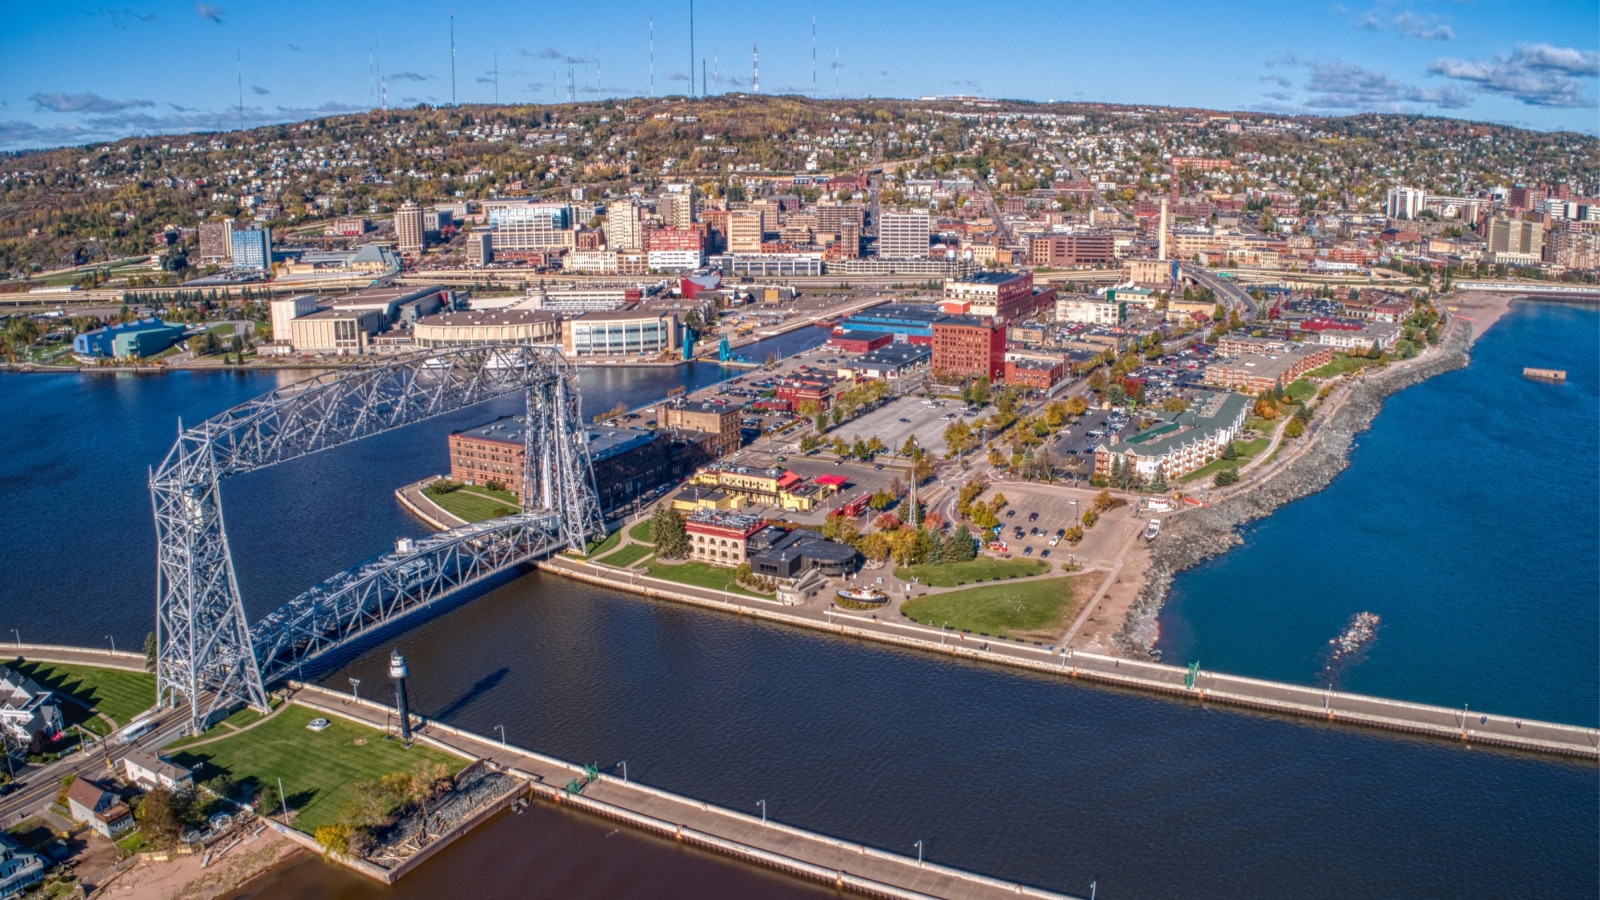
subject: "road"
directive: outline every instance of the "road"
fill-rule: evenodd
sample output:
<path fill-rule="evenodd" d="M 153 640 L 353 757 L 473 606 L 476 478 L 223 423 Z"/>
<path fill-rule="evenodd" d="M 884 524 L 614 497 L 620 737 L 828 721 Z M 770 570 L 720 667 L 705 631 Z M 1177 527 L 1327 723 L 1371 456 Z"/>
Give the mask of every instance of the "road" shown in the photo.
<path fill-rule="evenodd" d="M 1203 286 L 1211 289 L 1228 309 L 1240 311 L 1241 320 L 1250 321 L 1256 318 L 1258 310 L 1255 302 L 1241 286 L 1229 280 L 1220 278 L 1209 271 L 1186 264 L 1182 268 L 1182 272 Z"/>

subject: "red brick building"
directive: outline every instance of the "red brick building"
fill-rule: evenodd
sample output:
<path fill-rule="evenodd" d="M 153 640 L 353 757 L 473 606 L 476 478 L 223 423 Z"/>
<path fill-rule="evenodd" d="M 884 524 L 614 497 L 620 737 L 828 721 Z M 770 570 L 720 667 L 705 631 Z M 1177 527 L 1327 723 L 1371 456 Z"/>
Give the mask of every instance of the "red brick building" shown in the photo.
<path fill-rule="evenodd" d="M 704 252 L 704 235 L 694 228 L 663 227 L 646 231 L 644 237 L 645 251 L 691 251 Z"/>
<path fill-rule="evenodd" d="M 1006 385 L 1039 390 L 1047 390 L 1060 382 L 1066 373 L 1064 360 L 1049 361 L 1040 359 L 1014 359 L 1006 361 L 1004 379 Z"/>
<path fill-rule="evenodd" d="M 1036 266 L 1060 267 L 1112 262 L 1115 258 L 1114 237 L 1109 233 L 1054 234 L 1035 237 L 1029 245 L 1029 263 Z"/>
<path fill-rule="evenodd" d="M 700 510 L 688 516 L 685 522 L 685 530 L 689 540 L 692 560 L 720 567 L 735 568 L 746 560 L 748 539 L 769 524 L 763 517 L 710 510 Z"/>
<path fill-rule="evenodd" d="M 1004 329 L 991 320 L 970 316 L 950 316 L 932 323 L 932 349 L 931 368 L 936 376 L 964 378 L 986 377 L 998 380 L 1006 371 Z"/>
<path fill-rule="evenodd" d="M 833 392 L 836 379 L 821 375 L 796 374 L 784 377 L 775 387 L 775 398 L 790 402 L 796 409 L 801 404 L 808 401 L 816 403 L 820 411 L 830 409 Z"/>
<path fill-rule="evenodd" d="M 856 331 L 844 331 L 830 335 L 826 342 L 830 346 L 836 347 L 846 352 L 857 353 L 865 353 L 871 350 L 887 345 L 893 341 L 893 335 L 878 332 Z"/>

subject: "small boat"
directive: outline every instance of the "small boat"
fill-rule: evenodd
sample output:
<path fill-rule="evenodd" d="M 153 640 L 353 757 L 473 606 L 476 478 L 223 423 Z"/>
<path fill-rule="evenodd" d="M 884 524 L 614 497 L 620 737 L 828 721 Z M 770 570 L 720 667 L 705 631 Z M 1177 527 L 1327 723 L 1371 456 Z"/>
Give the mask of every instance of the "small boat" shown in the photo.
<path fill-rule="evenodd" d="M 1156 519 L 1151 519 L 1148 523 L 1147 527 L 1144 533 L 1145 540 L 1152 541 L 1159 535 L 1160 527 L 1160 520 Z"/>

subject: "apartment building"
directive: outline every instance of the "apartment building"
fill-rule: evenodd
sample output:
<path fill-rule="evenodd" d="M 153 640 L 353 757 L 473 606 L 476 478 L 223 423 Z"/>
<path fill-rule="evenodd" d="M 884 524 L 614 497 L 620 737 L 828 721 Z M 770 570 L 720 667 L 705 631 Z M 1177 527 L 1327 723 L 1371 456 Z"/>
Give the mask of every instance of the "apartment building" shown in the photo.
<path fill-rule="evenodd" d="M 931 368 L 936 377 L 951 379 L 986 377 L 997 381 L 1005 372 L 1005 331 L 991 321 L 973 316 L 948 316 L 932 323 L 932 349 Z"/>
<path fill-rule="evenodd" d="M 899 212 L 885 212 L 881 214 L 878 229 L 877 255 L 880 259 L 893 260 L 905 260 L 928 259 L 933 220 L 928 211 L 923 209 Z"/>
<path fill-rule="evenodd" d="M 408 199 L 394 214 L 394 225 L 399 251 L 403 254 L 420 254 L 424 248 L 425 244 L 424 211 L 416 202 Z"/>
<path fill-rule="evenodd" d="M 1131 473 L 1138 481 L 1169 480 L 1183 476 L 1219 458 L 1244 425 L 1250 409 L 1250 398 L 1236 393 L 1209 392 L 1197 397 L 1189 410 L 1178 414 L 1160 414 L 1162 421 L 1124 441 L 1112 444 L 1101 444 L 1095 448 L 1094 477 L 1108 479 L 1118 473 Z"/>

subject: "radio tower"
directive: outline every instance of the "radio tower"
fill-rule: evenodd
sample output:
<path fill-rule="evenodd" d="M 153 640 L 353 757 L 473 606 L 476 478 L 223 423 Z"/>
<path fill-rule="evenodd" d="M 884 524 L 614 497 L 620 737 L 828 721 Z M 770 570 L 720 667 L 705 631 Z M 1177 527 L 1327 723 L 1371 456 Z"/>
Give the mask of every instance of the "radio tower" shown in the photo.
<path fill-rule="evenodd" d="M 811 20 L 811 50 L 812 72 L 812 94 L 813 98 L 818 96 L 817 92 L 818 88 L 817 81 L 816 23 L 815 6 L 813 2 Z"/>
<path fill-rule="evenodd" d="M 244 131 L 244 120 L 243 93 L 242 84 L 242 51 L 236 50 L 236 71 L 238 87 L 238 94 L 239 130 Z"/>
<path fill-rule="evenodd" d="M 651 97 L 655 97 L 654 72 L 653 22 L 653 15 L 649 21 L 649 88 Z"/>
<path fill-rule="evenodd" d="M 759 78 L 759 50 L 758 45 L 753 45 L 753 91 L 756 95 L 760 93 Z"/>
<path fill-rule="evenodd" d="M 449 27 L 451 58 L 451 72 L 452 106 L 457 105 L 456 88 L 456 52 L 454 40 L 454 27 L 453 4 L 450 8 L 449 19 Z"/>
<path fill-rule="evenodd" d="M 695 56 L 694 37 L 694 4 L 693 0 L 689 0 L 689 22 L 690 66 L 688 70 L 689 82 L 689 97 L 695 96 L 693 72 Z"/>

